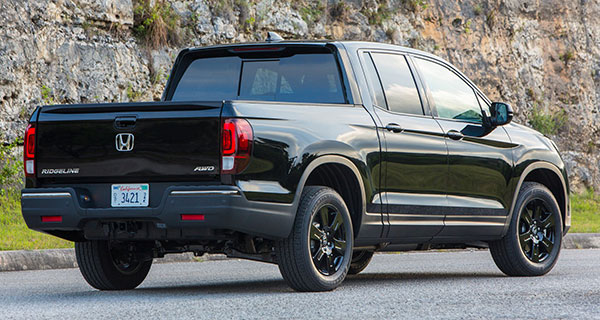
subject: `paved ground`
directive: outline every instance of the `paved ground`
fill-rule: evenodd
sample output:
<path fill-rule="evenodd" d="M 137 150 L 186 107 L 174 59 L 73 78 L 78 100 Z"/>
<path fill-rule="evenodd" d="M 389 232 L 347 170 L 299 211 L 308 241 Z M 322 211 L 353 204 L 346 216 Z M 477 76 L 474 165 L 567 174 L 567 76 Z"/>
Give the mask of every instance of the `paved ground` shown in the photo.
<path fill-rule="evenodd" d="M 207 318 L 211 319 L 264 318 L 367 319 L 375 318 L 398 319 L 456 318 L 481 319 L 501 318 L 538 319 L 564 318 L 581 319 L 600 319 L 600 250 L 585 250 L 563 250 L 561 258 L 553 271 L 544 277 L 530 278 L 507 278 L 496 269 L 487 251 L 473 251 L 434 253 L 378 254 L 363 274 L 347 279 L 336 291 L 328 293 L 297 293 L 290 290 L 283 281 L 276 266 L 245 261 L 221 261 L 163 264 L 154 266 L 145 282 L 137 290 L 126 292 L 98 292 L 87 286 L 77 269 L 38 271 L 0 272 L 0 319 L 79 318 L 101 318 L 118 319 L 145 318 L 162 319 Z"/>

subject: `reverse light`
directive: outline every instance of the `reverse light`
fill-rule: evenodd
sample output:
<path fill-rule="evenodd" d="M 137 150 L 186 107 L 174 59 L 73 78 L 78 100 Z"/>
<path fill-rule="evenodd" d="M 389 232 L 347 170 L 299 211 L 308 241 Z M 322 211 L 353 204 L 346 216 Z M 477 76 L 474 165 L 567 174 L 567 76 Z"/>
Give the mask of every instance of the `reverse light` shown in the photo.
<path fill-rule="evenodd" d="M 35 167 L 34 163 L 35 159 L 35 125 L 29 124 L 26 129 L 25 133 L 24 142 L 24 148 L 23 153 L 24 161 L 24 170 L 26 176 L 33 176 L 35 173 Z"/>
<path fill-rule="evenodd" d="M 221 172 L 224 174 L 236 174 L 241 172 L 248 166 L 250 159 L 253 140 L 253 130 L 250 124 L 247 120 L 243 119 L 232 118 L 223 120 L 222 133 L 222 151 Z"/>

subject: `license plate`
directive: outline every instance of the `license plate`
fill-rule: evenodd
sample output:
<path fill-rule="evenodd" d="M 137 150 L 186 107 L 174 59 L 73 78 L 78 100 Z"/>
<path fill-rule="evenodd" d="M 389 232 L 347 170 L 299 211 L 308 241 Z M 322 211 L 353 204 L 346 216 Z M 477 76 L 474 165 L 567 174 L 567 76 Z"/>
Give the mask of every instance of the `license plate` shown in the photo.
<path fill-rule="evenodd" d="M 111 207 L 148 207 L 149 189 L 149 184 L 119 184 L 117 185 L 112 185 L 111 192 Z"/>

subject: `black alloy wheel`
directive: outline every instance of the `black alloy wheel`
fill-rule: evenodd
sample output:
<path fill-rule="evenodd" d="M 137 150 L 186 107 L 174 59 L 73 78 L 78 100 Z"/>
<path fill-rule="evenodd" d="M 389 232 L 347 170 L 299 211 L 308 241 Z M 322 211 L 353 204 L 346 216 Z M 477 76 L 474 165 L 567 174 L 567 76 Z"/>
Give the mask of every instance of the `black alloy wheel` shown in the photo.
<path fill-rule="evenodd" d="M 508 229 L 503 238 L 489 242 L 490 252 L 496 264 L 501 271 L 510 276 L 539 276 L 548 273 L 555 265 L 559 257 L 563 234 L 563 226 L 560 208 L 552 192 L 545 186 L 539 183 L 527 181 L 523 183 L 516 200 Z"/>
<path fill-rule="evenodd" d="M 291 233 L 288 237 L 277 242 L 275 248 L 280 272 L 287 283 L 294 289 L 298 291 L 326 291 L 333 290 L 341 284 L 348 273 L 351 261 L 353 244 L 353 232 L 351 216 L 342 197 L 333 189 L 323 186 L 307 186 L 303 191 Z"/>
<path fill-rule="evenodd" d="M 344 262 L 348 257 L 345 256 L 346 248 L 346 236 L 344 226 L 344 222 L 342 214 L 334 207 L 330 205 L 324 205 L 313 217 L 311 223 L 311 227 L 309 235 L 310 239 L 310 248 L 313 264 L 320 273 L 326 276 L 331 275 L 338 271 Z"/>
<path fill-rule="evenodd" d="M 528 259 L 536 264 L 544 261 L 551 255 L 555 243 L 556 235 L 556 222 L 552 213 L 547 207 L 542 199 L 532 199 L 523 207 L 519 221 L 519 241 L 523 252 Z"/>

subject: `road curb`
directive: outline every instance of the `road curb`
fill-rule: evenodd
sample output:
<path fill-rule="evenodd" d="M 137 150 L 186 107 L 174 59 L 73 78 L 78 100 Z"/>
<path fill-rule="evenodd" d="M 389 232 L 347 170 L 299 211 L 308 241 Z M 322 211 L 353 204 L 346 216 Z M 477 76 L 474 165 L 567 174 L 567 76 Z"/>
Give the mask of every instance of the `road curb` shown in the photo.
<path fill-rule="evenodd" d="M 571 234 L 567 234 L 563 240 L 563 248 L 570 249 L 596 249 L 600 248 L 600 233 L 575 233 Z"/>
<path fill-rule="evenodd" d="M 74 249 L 50 249 L 46 250 L 30 250 L 8 251 L 0 251 L 0 271 L 15 271 L 38 270 L 73 268 L 77 267 Z M 600 233 L 595 233 L 585 234 L 568 234 L 563 240 L 563 249 L 596 249 L 600 248 Z M 185 253 L 181 254 L 171 254 L 159 259 L 155 259 L 153 263 L 165 263 L 222 260 L 226 259 L 225 255 L 215 254 L 206 254 L 201 257 L 196 257 L 191 253 Z"/>
<path fill-rule="evenodd" d="M 5 271 L 16 271 L 39 270 L 74 268 L 78 268 L 74 249 L 48 249 L 46 250 L 30 250 L 8 251 L 0 251 L 0 272 Z M 164 258 L 154 259 L 154 263 L 195 262 L 223 260 L 227 259 L 225 255 L 217 254 L 206 254 L 201 257 L 196 257 L 191 253 L 184 253 L 180 254 L 166 254 Z"/>

